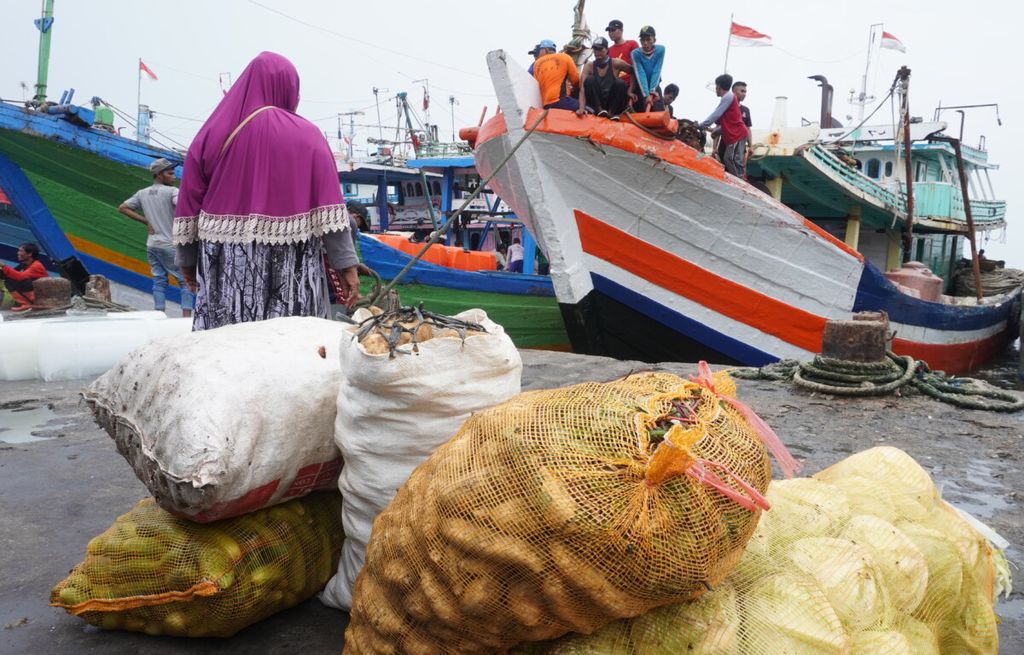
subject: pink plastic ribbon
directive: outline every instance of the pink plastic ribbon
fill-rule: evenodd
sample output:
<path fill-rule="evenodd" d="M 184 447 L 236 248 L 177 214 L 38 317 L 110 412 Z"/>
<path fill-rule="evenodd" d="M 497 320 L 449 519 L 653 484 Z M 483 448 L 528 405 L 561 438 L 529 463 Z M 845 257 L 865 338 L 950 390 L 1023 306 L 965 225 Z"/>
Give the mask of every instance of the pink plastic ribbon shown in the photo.
<path fill-rule="evenodd" d="M 706 387 L 719 398 L 728 403 L 734 408 L 749 422 L 760 439 L 779 465 L 784 477 L 791 478 L 802 469 L 802 464 L 793 457 L 773 429 L 748 406 L 737 399 L 718 392 L 715 388 L 712 372 L 707 362 L 702 360 L 698 364 L 698 376 L 690 376 L 690 380 Z"/>

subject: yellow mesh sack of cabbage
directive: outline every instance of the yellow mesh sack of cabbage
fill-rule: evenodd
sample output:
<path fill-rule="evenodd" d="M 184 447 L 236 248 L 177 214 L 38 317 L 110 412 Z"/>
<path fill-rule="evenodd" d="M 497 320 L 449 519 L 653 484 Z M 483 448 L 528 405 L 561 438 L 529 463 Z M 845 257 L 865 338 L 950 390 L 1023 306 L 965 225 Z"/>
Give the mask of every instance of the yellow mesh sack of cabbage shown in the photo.
<path fill-rule="evenodd" d="M 998 653 L 997 621 L 993 610 L 995 573 L 991 546 L 951 507 L 940 499 L 930 477 L 910 456 L 895 448 L 881 447 L 861 452 L 809 478 L 772 482 L 766 496 L 773 507 L 762 518 L 738 566 L 720 586 L 695 602 L 661 607 L 637 618 L 615 622 L 588 636 L 570 635 L 556 641 L 526 645 L 514 652 L 520 655 L 595 653 L 639 655 L 699 654 L 704 655 L 760 655 L 779 652 L 794 655 L 916 655 Z"/>
<path fill-rule="evenodd" d="M 522 641 L 551 638 L 570 631 L 589 632 L 615 619 L 638 615 L 660 605 L 697 597 L 721 581 L 735 564 L 758 519 L 772 468 L 762 439 L 783 455 L 787 470 L 794 463 L 771 430 L 731 396 L 736 388 L 725 373 L 712 377 L 705 365 L 699 378 L 689 381 L 666 373 L 644 373 L 607 383 L 587 383 L 561 389 L 529 392 L 471 417 L 454 437 L 417 468 L 373 526 L 363 569 L 356 580 L 345 653 L 499 653 Z"/>
<path fill-rule="evenodd" d="M 104 629 L 122 629 L 156 635 L 200 637 L 227 637 L 262 619 L 305 600 L 321 589 L 335 572 L 343 538 L 341 522 L 341 496 L 335 492 L 322 492 L 238 517 L 205 524 L 179 519 L 157 506 L 151 497 L 143 500 L 88 544 L 86 557 L 52 591 L 49 603 Z"/>

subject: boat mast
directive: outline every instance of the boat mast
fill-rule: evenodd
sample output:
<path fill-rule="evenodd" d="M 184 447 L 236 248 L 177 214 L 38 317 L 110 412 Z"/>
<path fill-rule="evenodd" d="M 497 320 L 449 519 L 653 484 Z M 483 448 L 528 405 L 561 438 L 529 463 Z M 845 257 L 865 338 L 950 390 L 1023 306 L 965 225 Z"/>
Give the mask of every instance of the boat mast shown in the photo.
<path fill-rule="evenodd" d="M 33 21 L 40 32 L 36 93 L 31 104 L 39 107 L 45 102 L 46 98 L 48 75 L 48 69 L 53 19 L 53 0 L 45 0 L 41 18 Z"/>
<path fill-rule="evenodd" d="M 589 45 L 592 36 L 584 15 L 585 0 L 578 0 L 574 8 L 574 21 L 572 30 L 573 36 L 569 43 L 565 46 L 564 51 L 572 57 L 578 67 L 582 67 L 590 56 L 592 51 Z"/>
<path fill-rule="evenodd" d="M 727 36 L 727 44 L 724 61 L 723 68 L 723 74 L 727 73 L 727 69 L 728 61 L 730 50 L 732 34 L 732 30 L 734 22 L 734 14 L 730 14 L 730 19 L 729 28 Z"/>
<path fill-rule="evenodd" d="M 876 41 L 877 31 L 883 27 L 883 23 L 877 23 L 870 26 L 866 65 L 862 80 L 862 85 L 859 95 L 854 97 L 851 91 L 851 103 L 858 105 L 858 110 L 857 125 L 863 121 L 865 106 L 868 102 L 872 101 L 876 98 L 867 95 L 868 78 L 874 49 Z"/>
<path fill-rule="evenodd" d="M 909 85 L 910 69 L 904 65 L 897 73 L 897 92 L 901 97 L 901 114 L 905 155 L 906 199 L 906 213 L 903 237 L 903 250 L 902 263 L 910 262 L 912 252 L 914 205 L 912 160 L 911 155 L 911 145 L 909 99 Z"/>

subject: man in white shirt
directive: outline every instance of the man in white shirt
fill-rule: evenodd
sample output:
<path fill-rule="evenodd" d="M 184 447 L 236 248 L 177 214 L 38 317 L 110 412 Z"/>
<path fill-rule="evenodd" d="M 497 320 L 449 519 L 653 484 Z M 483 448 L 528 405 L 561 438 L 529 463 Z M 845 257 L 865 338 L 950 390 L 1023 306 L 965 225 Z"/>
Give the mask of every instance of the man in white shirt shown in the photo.
<path fill-rule="evenodd" d="M 507 264 L 506 271 L 520 273 L 524 270 L 523 269 L 524 250 L 519 238 L 514 238 L 512 244 L 508 247 L 507 258 Z"/>
<path fill-rule="evenodd" d="M 172 244 L 172 226 L 179 189 L 174 186 L 176 164 L 160 157 L 149 165 L 154 180 L 153 185 L 137 192 L 117 208 L 121 213 L 147 226 L 148 231 L 147 246 L 147 256 L 153 278 L 154 308 L 158 311 L 165 311 L 168 275 L 173 275 L 178 281 L 181 292 L 182 316 L 191 316 L 194 303 L 194 294 L 189 291 L 179 268 L 175 262 L 175 250 Z"/>

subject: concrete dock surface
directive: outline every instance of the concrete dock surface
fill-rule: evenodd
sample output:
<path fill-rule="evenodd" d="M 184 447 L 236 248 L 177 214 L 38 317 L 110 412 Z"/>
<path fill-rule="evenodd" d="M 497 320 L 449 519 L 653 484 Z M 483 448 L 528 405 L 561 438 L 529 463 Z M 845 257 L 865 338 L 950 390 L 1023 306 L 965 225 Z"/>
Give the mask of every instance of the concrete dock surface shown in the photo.
<path fill-rule="evenodd" d="M 47 605 L 50 589 L 83 557 L 86 544 L 148 493 L 104 433 L 95 423 L 77 394 L 90 380 L 68 382 L 0 382 L 0 441 L 0 456 L 0 653 L 151 654 L 273 653 L 336 654 L 342 651 L 347 614 L 325 607 L 315 598 L 248 628 L 229 639 L 196 639 L 153 637 L 129 632 L 104 632 Z M 946 499 L 980 518 L 1012 543 L 1007 552 L 1020 588 L 1024 589 L 1024 479 L 1024 415 L 961 410 L 918 395 L 854 400 L 809 394 L 779 382 L 738 380 L 739 396 L 772 425 L 796 457 L 805 463 L 804 474 L 812 474 L 855 452 L 884 443 L 904 449 L 929 471 Z M 652 365 L 553 352 L 524 351 L 523 389 L 558 387 L 585 381 L 607 381 L 636 370 L 656 368 L 683 375 L 695 373 L 697 367 L 687 364 Z M 1002 654 L 1024 653 L 1024 593 L 1016 592 L 998 605 Z M 20 441 L 18 431 L 41 438 L 30 442 Z"/>

